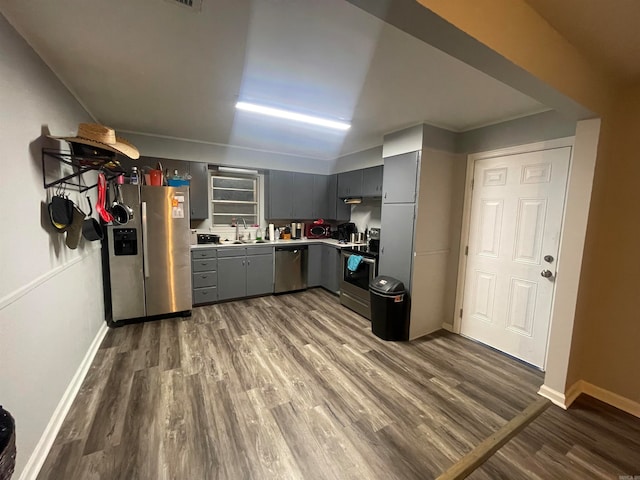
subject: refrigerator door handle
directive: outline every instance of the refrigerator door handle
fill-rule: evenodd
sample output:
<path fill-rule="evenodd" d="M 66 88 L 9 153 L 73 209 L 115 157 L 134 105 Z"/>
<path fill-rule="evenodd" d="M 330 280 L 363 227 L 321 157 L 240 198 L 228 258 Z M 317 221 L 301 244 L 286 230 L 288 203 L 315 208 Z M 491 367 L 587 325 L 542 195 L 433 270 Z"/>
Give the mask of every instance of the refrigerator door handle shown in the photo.
<path fill-rule="evenodd" d="M 148 249 L 147 219 L 147 202 L 141 202 L 142 216 L 142 231 L 143 253 L 143 266 L 144 274 L 145 278 L 149 278 L 149 269 L 148 260 L 149 256 Z"/>

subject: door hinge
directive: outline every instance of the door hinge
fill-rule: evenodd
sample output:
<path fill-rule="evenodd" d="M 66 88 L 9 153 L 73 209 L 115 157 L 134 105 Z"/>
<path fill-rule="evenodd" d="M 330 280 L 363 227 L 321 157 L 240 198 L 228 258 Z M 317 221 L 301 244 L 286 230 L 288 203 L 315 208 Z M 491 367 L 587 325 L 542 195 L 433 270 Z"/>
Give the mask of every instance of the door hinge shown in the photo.
<path fill-rule="evenodd" d="M 468 256 L 469 248 L 468 246 L 465 246 L 465 256 Z"/>
<path fill-rule="evenodd" d="M 463 309 L 461 308 L 459 312 L 459 315 L 461 319 L 463 315 Z"/>

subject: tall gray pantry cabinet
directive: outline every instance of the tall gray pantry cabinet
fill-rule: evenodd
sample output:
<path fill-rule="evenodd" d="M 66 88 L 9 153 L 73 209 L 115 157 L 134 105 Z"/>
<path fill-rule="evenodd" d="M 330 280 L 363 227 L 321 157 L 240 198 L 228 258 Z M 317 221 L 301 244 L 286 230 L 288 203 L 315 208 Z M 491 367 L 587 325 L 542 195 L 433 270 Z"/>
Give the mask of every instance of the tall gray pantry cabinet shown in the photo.
<path fill-rule="evenodd" d="M 414 229 L 416 206 L 417 186 L 420 158 L 420 152 L 416 151 L 390 157 L 384 159 L 384 169 L 381 222 L 381 237 L 379 274 L 393 277 L 398 279 L 404 283 L 406 289 L 410 291 L 412 277 Z"/>

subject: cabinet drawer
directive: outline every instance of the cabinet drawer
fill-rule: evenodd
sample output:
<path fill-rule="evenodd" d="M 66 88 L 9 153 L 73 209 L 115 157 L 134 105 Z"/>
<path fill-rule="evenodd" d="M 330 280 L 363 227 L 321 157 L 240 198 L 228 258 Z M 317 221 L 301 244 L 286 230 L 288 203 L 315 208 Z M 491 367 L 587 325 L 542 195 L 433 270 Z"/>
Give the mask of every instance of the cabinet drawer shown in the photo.
<path fill-rule="evenodd" d="M 193 304 L 195 305 L 216 302 L 218 297 L 217 291 L 217 287 L 209 287 L 207 288 L 199 288 L 193 290 Z"/>
<path fill-rule="evenodd" d="M 217 249 L 214 248 L 210 249 L 196 249 L 191 251 L 191 256 L 193 260 L 203 259 L 216 258 L 216 250 Z"/>
<path fill-rule="evenodd" d="M 217 254 L 218 258 L 229 257 L 234 257 L 245 256 L 246 252 L 246 247 L 239 247 L 231 246 L 227 248 L 227 247 L 219 249 Z"/>
<path fill-rule="evenodd" d="M 202 260 L 192 260 L 192 271 L 194 272 L 217 271 L 217 259 L 204 259 Z"/>
<path fill-rule="evenodd" d="M 269 246 L 252 246 L 246 248 L 246 254 L 249 255 L 255 255 L 272 254 L 273 252 L 273 248 L 275 247 Z"/>
<path fill-rule="evenodd" d="M 192 275 L 192 285 L 194 289 L 199 288 L 215 286 L 217 285 L 217 272 L 213 271 L 207 271 L 209 272 L 197 273 Z"/>

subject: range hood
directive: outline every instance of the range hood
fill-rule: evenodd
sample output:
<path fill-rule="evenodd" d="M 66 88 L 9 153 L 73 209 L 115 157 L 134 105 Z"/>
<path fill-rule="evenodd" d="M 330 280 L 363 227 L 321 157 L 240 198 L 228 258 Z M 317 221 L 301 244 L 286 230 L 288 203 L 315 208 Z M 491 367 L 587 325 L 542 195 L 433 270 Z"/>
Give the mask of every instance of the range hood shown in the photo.
<path fill-rule="evenodd" d="M 345 204 L 358 204 L 362 203 L 362 198 L 360 197 L 355 197 L 351 198 L 345 198 L 344 201 Z"/>

